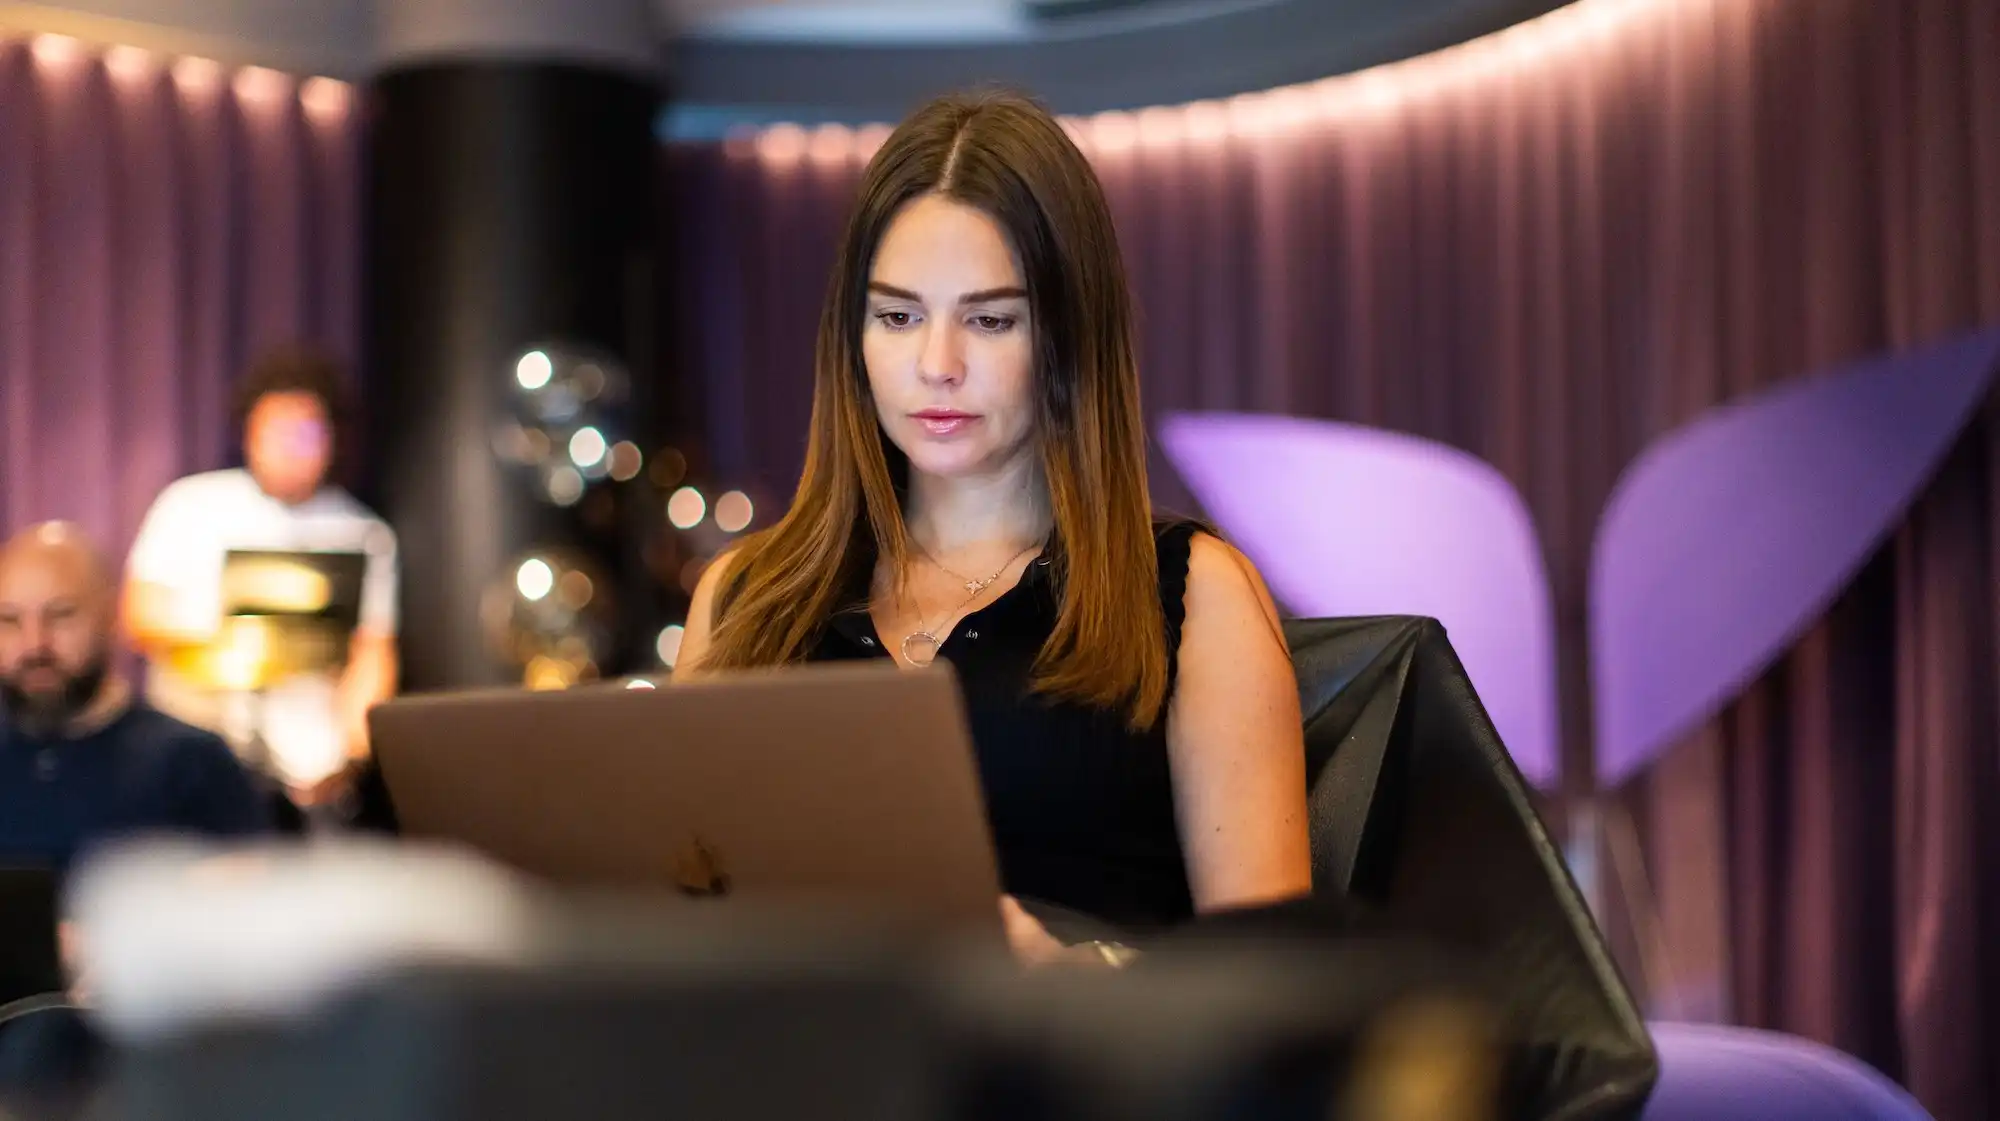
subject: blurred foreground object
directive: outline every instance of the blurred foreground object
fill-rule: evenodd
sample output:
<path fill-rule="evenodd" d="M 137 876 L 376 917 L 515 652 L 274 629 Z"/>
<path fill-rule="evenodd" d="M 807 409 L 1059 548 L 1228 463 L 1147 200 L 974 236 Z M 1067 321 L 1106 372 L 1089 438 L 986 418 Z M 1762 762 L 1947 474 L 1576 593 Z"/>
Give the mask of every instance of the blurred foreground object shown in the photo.
<path fill-rule="evenodd" d="M 531 907 L 523 889 L 504 873 L 470 857 L 368 841 L 309 845 L 218 848 L 179 843 L 134 844 L 111 850 L 82 866 L 71 885 L 66 915 L 85 932 L 94 1009 L 103 1028 L 116 1038 L 135 1040 L 218 1019 L 293 1019 L 310 1014 L 332 996 L 376 973 L 418 962 L 506 964 L 526 961 Z"/>
<path fill-rule="evenodd" d="M 1323 1121 L 1352 1099 L 1388 1104 L 1368 1121 L 1435 1121 L 1497 1117 L 1498 1078 L 1460 1077 L 1447 1113 L 1380 1090 L 1442 1051 L 1464 1071 L 1498 1071 L 1502 1037 L 1482 1010 L 1462 1022 L 1390 1015 L 1399 1008 L 1486 1008 L 1471 977 L 1423 946 L 1370 939 L 1300 946 L 1232 939 L 1158 952 L 1130 970 L 1021 970 L 1000 953 L 922 950 L 880 925 L 830 913 L 677 900 L 546 894 L 464 857 L 343 844 L 286 852 L 129 852 L 91 869 L 76 914 L 97 925 L 105 1018 L 121 1041 L 100 1117 L 193 1121 L 457 1121 L 794 1118 L 1218 1121 L 1236 1117 Z"/>

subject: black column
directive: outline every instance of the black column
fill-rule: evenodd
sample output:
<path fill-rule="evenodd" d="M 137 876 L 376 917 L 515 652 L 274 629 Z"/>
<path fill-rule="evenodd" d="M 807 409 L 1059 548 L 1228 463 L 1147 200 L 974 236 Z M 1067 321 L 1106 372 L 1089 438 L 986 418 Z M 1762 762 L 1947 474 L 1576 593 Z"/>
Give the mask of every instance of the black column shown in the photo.
<path fill-rule="evenodd" d="M 629 438 L 647 448 L 658 394 L 654 317 L 657 85 L 645 75 L 582 64 L 485 59 L 449 59 L 404 65 L 378 75 L 371 90 L 368 262 L 369 492 L 399 534 L 402 574 L 404 683 L 409 690 L 520 682 L 526 653 L 497 653 L 490 639 L 508 589 L 523 558 L 542 552 L 580 557 L 596 581 L 590 610 L 612 634 L 588 640 L 600 672 L 615 673 L 650 643 L 648 612 L 616 610 L 618 592 L 644 586 L 631 533 L 620 531 L 639 495 L 613 477 L 590 478 L 580 496 L 571 493 L 568 438 L 587 423 L 612 443 Z M 606 389 L 545 425 L 546 396 L 581 379 Z M 538 349 L 552 357 L 551 378 L 516 373 L 522 355 Z"/>

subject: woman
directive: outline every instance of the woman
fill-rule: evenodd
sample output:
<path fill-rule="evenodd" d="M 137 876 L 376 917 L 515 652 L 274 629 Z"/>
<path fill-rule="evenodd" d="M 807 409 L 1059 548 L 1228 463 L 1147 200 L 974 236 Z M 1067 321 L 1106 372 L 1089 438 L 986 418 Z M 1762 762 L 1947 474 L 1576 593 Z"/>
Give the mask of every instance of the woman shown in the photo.
<path fill-rule="evenodd" d="M 950 658 L 961 680 L 1007 892 L 1134 932 L 1160 931 L 1197 915 L 1273 904 L 1310 893 L 1302 730 L 1294 677 L 1273 604 L 1253 566 L 1228 544 L 1190 525 L 1153 521 L 1129 298 L 1110 213 L 1091 167 L 1054 119 L 1028 99 L 998 95 L 944 98 L 917 112 L 888 139 L 867 168 L 820 318 L 808 458 L 795 500 L 783 519 L 714 563 L 696 590 L 681 653 L 679 676 L 800 662 L 888 657 L 910 667 Z M 1011 898 L 1002 902 L 1014 948 L 1031 961 L 1066 955 L 1045 927 Z"/>

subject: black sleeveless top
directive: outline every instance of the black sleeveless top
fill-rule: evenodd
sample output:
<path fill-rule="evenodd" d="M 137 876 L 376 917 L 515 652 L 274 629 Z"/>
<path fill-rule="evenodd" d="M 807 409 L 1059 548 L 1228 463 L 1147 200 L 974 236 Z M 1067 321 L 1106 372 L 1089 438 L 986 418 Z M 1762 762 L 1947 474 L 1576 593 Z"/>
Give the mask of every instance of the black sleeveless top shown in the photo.
<path fill-rule="evenodd" d="M 961 682 L 1004 888 L 1021 899 L 1051 903 L 1136 931 L 1156 930 L 1192 917 L 1193 909 L 1175 813 L 1163 715 L 1149 730 L 1134 733 L 1121 713 L 1035 696 L 1028 691 L 1029 669 L 1056 621 L 1059 594 L 1045 559 L 1030 563 L 1016 586 L 965 618 L 945 637 L 938 656 L 950 659 Z M 1175 522 L 1156 526 L 1159 592 L 1167 623 L 1171 690 L 1181 628 L 1193 523 Z M 889 657 L 864 605 L 835 615 L 808 655 L 811 662 Z"/>

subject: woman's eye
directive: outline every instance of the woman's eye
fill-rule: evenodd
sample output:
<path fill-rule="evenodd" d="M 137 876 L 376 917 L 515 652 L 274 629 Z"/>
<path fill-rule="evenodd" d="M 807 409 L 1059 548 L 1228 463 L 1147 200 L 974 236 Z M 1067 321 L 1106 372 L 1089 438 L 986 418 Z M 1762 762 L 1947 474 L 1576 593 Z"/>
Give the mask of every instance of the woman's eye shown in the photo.
<path fill-rule="evenodd" d="M 1010 329 L 1014 324 L 1014 319 L 1006 316 L 983 315 L 974 317 L 973 322 L 978 329 L 989 333 L 999 333 Z"/>
<path fill-rule="evenodd" d="M 889 328 L 898 330 L 906 328 L 911 325 L 913 318 L 910 313 L 903 311 L 883 311 L 876 313 L 875 318 Z"/>

